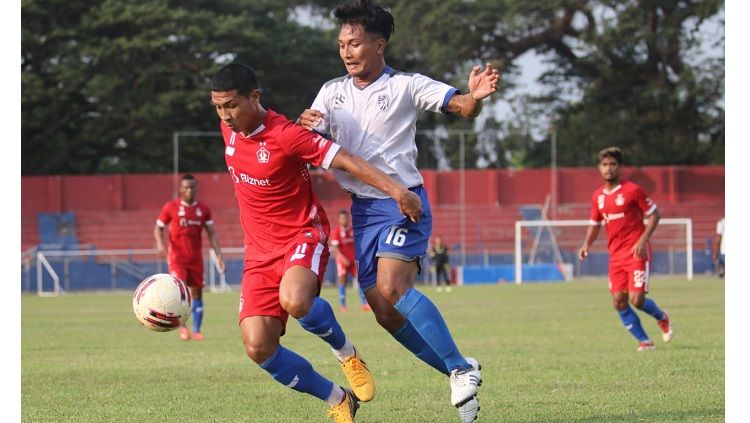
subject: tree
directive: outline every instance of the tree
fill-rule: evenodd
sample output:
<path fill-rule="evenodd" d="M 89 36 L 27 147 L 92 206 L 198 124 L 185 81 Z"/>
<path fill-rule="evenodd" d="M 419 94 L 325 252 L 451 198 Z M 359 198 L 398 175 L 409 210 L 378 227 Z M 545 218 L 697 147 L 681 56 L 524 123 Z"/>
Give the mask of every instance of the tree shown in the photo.
<path fill-rule="evenodd" d="M 22 174 L 122 172 L 157 172 L 171 170 L 172 132 L 176 130 L 201 130 L 218 131 L 217 118 L 210 105 L 209 77 L 223 64 L 234 60 L 253 65 L 258 72 L 265 105 L 294 117 L 312 101 L 321 83 L 340 69 L 338 59 L 328 54 L 333 44 L 324 31 L 297 23 L 283 2 L 268 0 L 217 1 L 189 0 L 88 1 L 78 0 L 23 0 L 22 8 Z M 221 170 L 224 166 L 219 137 L 214 142 L 190 143 L 181 158 L 185 168 L 193 170 Z"/>
<path fill-rule="evenodd" d="M 417 2 L 395 1 L 393 12 L 397 20 L 397 31 L 392 40 L 393 55 L 404 58 L 404 65 L 461 83 L 467 63 L 491 62 L 504 69 L 504 85 L 512 87 L 516 58 L 530 51 L 546 57 L 550 68 L 541 78 L 547 92 L 529 100 L 538 121 L 552 112 L 561 116 L 557 126 L 558 160 L 561 165 L 591 165 L 596 150 L 609 145 L 619 145 L 625 149 L 632 164 L 658 164 L 724 163 L 724 76 L 723 35 L 711 49 L 722 53 L 717 56 L 707 55 L 703 46 L 702 24 L 713 18 L 723 30 L 723 2 L 718 0 L 697 1 L 685 0 L 638 1 L 594 0 L 528 2 L 521 0 L 487 0 L 483 1 L 431 0 Z M 527 163 L 539 163 L 534 156 L 544 150 L 528 144 Z"/>

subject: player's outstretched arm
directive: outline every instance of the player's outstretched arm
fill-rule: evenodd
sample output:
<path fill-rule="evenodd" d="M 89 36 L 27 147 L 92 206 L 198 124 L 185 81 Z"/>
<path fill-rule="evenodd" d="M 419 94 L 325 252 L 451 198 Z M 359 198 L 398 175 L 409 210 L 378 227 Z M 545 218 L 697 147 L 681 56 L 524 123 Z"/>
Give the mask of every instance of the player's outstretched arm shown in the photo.
<path fill-rule="evenodd" d="M 597 225 L 590 225 L 587 229 L 586 237 L 582 246 L 579 250 L 578 254 L 579 260 L 583 261 L 587 258 L 588 254 L 588 250 L 598 236 L 601 226 Z"/>
<path fill-rule="evenodd" d="M 495 69 L 488 63 L 482 71 L 481 66 L 474 66 L 470 73 L 468 83 L 469 93 L 462 95 L 454 95 L 449 102 L 447 106 L 447 111 L 465 117 L 477 117 L 481 111 L 483 99 L 489 96 L 498 90 L 500 83 L 500 78 L 499 71 Z"/>
<path fill-rule="evenodd" d="M 360 157 L 351 154 L 343 148 L 340 148 L 331 163 L 330 167 L 348 172 L 360 180 L 378 189 L 395 200 L 399 206 L 401 212 L 408 217 L 414 222 L 418 222 L 422 213 L 422 206 L 421 199 L 415 194 L 383 172 L 370 164 Z"/>

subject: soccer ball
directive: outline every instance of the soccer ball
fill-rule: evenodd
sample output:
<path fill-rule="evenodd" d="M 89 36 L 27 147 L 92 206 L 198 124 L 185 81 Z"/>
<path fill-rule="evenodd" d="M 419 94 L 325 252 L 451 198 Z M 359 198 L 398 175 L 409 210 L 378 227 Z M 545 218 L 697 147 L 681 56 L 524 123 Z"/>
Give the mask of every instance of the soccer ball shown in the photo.
<path fill-rule="evenodd" d="M 169 274 L 155 274 L 143 280 L 136 289 L 133 298 L 133 310 L 138 321 L 148 329 L 159 332 L 171 331 L 186 323 L 189 318 L 191 311 L 192 298 L 189 290 L 183 281 Z"/>

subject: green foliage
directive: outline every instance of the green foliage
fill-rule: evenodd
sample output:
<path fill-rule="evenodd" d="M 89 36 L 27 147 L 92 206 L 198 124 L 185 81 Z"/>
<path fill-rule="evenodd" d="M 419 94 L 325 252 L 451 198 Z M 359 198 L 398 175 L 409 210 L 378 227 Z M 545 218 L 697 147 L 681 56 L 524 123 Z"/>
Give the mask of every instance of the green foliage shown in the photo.
<path fill-rule="evenodd" d="M 281 2 L 268 0 L 220 1 L 184 1 L 150 0 L 128 1 L 106 0 L 101 2 L 25 0 L 22 5 L 22 173 L 27 174 L 167 171 L 171 168 L 172 132 L 178 130 L 217 130 L 218 119 L 209 104 L 211 75 L 223 64 L 235 60 L 256 67 L 264 93 L 264 105 L 295 117 L 312 101 L 322 82 L 340 69 L 338 58 L 331 54 L 333 43 L 326 33 L 296 23 Z M 220 170 L 223 166 L 207 169 L 200 158 L 214 155 L 220 158 L 208 162 L 221 164 L 221 144 L 207 142 L 195 147 L 199 154 L 185 156 L 183 166 L 192 170 Z"/>
<path fill-rule="evenodd" d="M 465 91 L 468 71 L 473 64 L 490 62 L 503 70 L 503 88 L 494 98 L 510 102 L 516 114 L 505 122 L 490 122 L 486 128 L 499 131 L 494 143 L 498 151 L 489 167 L 529 167 L 549 164 L 549 114 L 557 114 L 558 165 L 591 166 L 595 152 L 608 144 L 624 147 L 630 164 L 695 164 L 724 163 L 724 73 L 723 34 L 715 46 L 702 46 L 707 19 L 723 30 L 723 1 L 631 1 L 593 0 L 567 1 L 481 0 L 384 0 L 396 18 L 396 30 L 385 53 L 389 65 L 408 71 L 416 71 L 451 83 Z M 210 77 L 224 62 L 241 61 L 256 68 L 262 85 L 264 104 L 294 119 L 313 99 L 323 82 L 344 73 L 336 49 L 336 30 L 295 19 L 301 8 L 318 20 L 330 18 L 336 0 L 136 0 L 130 1 L 22 0 L 22 174 L 126 172 L 162 172 L 171 170 L 172 132 L 191 130 L 216 131 L 218 122 L 208 102 Z M 530 51 L 546 59 L 548 70 L 541 78 L 543 93 L 519 97 L 511 90 L 519 81 L 518 57 Z M 223 169 L 219 139 L 191 143 L 181 158 L 181 167 L 195 172 Z M 419 127 L 472 128 L 472 121 L 426 113 Z M 476 167 L 484 147 L 471 144 L 466 148 L 467 168 Z M 445 149 L 455 162 L 458 147 L 446 144 Z M 721 54 L 707 56 L 705 49 Z"/>
<path fill-rule="evenodd" d="M 461 1 L 461 0 L 396 1 L 393 10 L 397 20 L 397 35 L 394 35 L 391 55 L 406 58 L 405 65 L 465 85 L 466 72 L 460 71 L 461 64 L 490 62 L 502 68 L 505 90 L 495 96 L 514 102 L 519 99 L 508 97 L 519 75 L 515 63 L 518 57 L 530 51 L 547 59 L 548 69 L 541 79 L 545 91 L 538 96 L 520 99 L 526 105 L 517 120 L 536 120 L 537 132 L 547 133 L 546 138 L 529 139 L 512 152 L 515 157 L 525 156 L 526 167 L 549 164 L 549 142 L 539 146 L 537 141 L 549 140 L 548 115 L 555 113 L 561 117 L 557 123 L 558 165 L 590 166 L 597 151 L 605 146 L 620 145 L 626 151 L 629 164 L 707 164 L 724 162 L 724 59 L 722 34 L 717 46 L 704 46 L 706 28 L 700 27 L 706 21 L 714 18 L 723 34 L 723 2 L 719 0 L 696 2 L 686 0 L 635 2 L 595 0 L 568 2 L 562 0 L 528 2 L 521 0 Z M 517 139 L 510 127 L 503 138 Z"/>
<path fill-rule="evenodd" d="M 483 365 L 480 422 L 724 422 L 724 284 L 715 278 L 684 280 L 653 278 L 650 296 L 669 310 L 677 331 L 670 345 L 661 342 L 655 320 L 639 311 L 645 330 L 655 338 L 658 350 L 638 354 L 635 341 L 623 327 L 611 305 L 605 279 L 549 284 L 490 285 L 455 288 L 451 294 L 438 294 L 431 288 L 422 288 L 441 310 L 462 353 L 478 358 Z M 57 298 L 21 297 L 21 422 L 35 422 L 325 422 L 327 406 L 323 402 L 280 385 L 245 356 L 236 319 L 238 291 L 225 294 L 205 293 L 204 342 L 180 342 L 177 333 L 154 333 L 140 326 L 132 314 L 130 294 L 70 294 Z M 412 356 L 377 325 L 372 313 L 364 313 L 354 310 L 336 317 L 363 355 L 375 377 L 378 390 L 374 401 L 362 404 L 356 417 L 372 423 L 448 423 L 457 421 L 456 411 L 449 403 L 448 380 Z M 329 347 L 290 319 L 282 344 L 306 357 L 319 373 L 342 385 L 347 383 Z M 337 290 L 325 287 L 321 295 L 335 305 Z M 358 304 L 356 295 L 350 288 L 348 301 Z"/>

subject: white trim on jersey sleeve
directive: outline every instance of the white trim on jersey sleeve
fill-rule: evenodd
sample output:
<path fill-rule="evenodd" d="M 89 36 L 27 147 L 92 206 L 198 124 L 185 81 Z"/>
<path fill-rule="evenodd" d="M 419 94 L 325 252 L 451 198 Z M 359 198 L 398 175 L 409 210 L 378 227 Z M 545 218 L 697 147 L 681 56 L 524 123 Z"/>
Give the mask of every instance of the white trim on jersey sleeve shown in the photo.
<path fill-rule="evenodd" d="M 322 162 L 320 167 L 327 170 L 330 166 L 334 158 L 340 149 L 340 145 L 335 143 L 331 142 L 331 146 L 325 156 Z"/>
<path fill-rule="evenodd" d="M 160 227 L 160 228 L 164 228 L 165 227 L 165 223 L 163 222 L 159 219 L 156 220 L 156 225 Z"/>
<path fill-rule="evenodd" d="M 654 203 L 648 210 L 645 214 L 648 216 L 652 215 L 656 209 L 657 207 L 658 206 Z"/>
<path fill-rule="evenodd" d="M 593 226 L 599 226 L 603 223 L 603 219 L 602 221 L 597 221 L 590 219 L 589 222 L 590 225 Z"/>
<path fill-rule="evenodd" d="M 212 225 L 214 224 L 213 220 L 209 220 L 205 222 L 204 225 Z"/>

